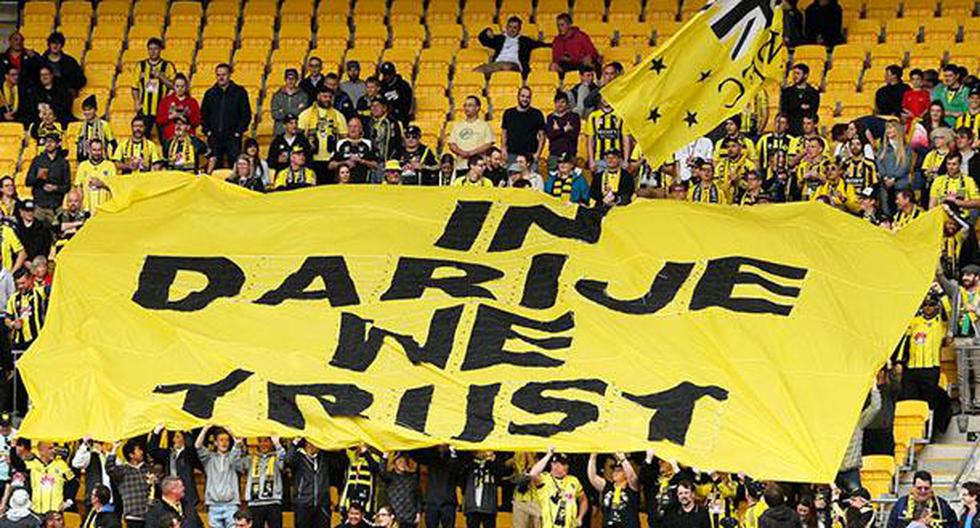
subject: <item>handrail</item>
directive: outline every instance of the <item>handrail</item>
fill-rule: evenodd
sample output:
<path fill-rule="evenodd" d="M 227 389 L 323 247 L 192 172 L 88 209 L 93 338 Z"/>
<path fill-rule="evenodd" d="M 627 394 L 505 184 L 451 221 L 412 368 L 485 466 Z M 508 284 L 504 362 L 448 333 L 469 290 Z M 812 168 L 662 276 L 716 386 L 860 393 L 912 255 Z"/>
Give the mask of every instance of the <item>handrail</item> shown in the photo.
<path fill-rule="evenodd" d="M 976 440 L 974 441 L 969 455 L 966 459 L 957 476 L 954 480 L 951 489 L 955 490 L 961 484 L 963 479 L 969 470 L 974 466 L 978 451 L 980 451 L 980 435 L 978 435 Z"/>

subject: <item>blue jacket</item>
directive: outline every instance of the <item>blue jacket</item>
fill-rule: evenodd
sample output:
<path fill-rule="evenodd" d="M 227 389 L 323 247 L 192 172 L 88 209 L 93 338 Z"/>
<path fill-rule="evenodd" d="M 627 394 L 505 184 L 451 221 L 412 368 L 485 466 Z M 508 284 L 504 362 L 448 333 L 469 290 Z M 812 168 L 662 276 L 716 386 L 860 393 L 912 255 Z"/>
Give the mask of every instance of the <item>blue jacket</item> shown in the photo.
<path fill-rule="evenodd" d="M 912 512 L 909 506 L 909 496 L 905 495 L 898 498 L 891 510 L 887 523 L 886 528 L 905 528 L 911 521 Z M 956 514 L 951 508 L 946 500 L 940 497 L 934 496 L 932 507 L 934 521 L 941 519 L 943 528 L 957 528 L 959 523 Z"/>
<path fill-rule="evenodd" d="M 579 169 L 576 169 L 573 176 L 572 183 L 572 190 L 568 200 L 573 203 L 577 203 L 588 206 L 590 201 L 589 192 L 589 185 Z M 555 183 L 558 179 L 558 172 L 551 172 L 544 186 L 544 192 L 549 195 L 552 194 Z"/>

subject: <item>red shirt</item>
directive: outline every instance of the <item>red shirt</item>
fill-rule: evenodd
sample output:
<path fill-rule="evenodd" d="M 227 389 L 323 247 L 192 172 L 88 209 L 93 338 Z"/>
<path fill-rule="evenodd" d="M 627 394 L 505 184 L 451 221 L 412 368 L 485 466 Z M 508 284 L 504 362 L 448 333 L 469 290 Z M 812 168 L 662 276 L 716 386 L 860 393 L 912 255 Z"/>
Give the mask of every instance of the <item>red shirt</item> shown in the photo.
<path fill-rule="evenodd" d="M 902 103 L 902 108 L 910 113 L 914 117 L 920 117 L 924 115 L 928 109 L 931 103 L 931 96 L 928 90 L 920 89 L 922 90 L 909 89 L 904 93 Z"/>
<path fill-rule="evenodd" d="M 577 26 L 573 26 L 565 36 L 559 35 L 554 37 L 552 45 L 552 59 L 553 63 L 568 62 L 579 65 L 583 64 L 586 58 L 592 57 L 592 64 L 597 64 L 598 53 L 589 36 L 580 30 Z"/>
<path fill-rule="evenodd" d="M 170 92 L 160 100 L 156 116 L 157 124 L 162 128 L 163 140 L 169 140 L 174 134 L 174 121 L 169 118 L 169 114 L 171 107 L 179 108 L 183 109 L 185 114 L 189 119 L 190 128 L 189 135 L 194 135 L 196 127 L 200 125 L 201 119 L 200 107 L 197 101 L 192 97 L 188 95 L 181 99 L 178 98 L 174 92 Z"/>

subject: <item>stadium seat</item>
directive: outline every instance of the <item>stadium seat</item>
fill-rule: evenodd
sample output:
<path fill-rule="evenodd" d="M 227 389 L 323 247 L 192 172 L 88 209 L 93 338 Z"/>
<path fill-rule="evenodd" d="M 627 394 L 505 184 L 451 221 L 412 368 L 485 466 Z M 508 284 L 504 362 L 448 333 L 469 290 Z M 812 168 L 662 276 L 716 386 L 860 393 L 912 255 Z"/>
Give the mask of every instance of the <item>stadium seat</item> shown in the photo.
<path fill-rule="evenodd" d="M 491 76 L 487 88 L 487 95 L 493 105 L 497 105 L 501 103 L 505 103 L 505 107 L 516 105 L 518 89 L 523 85 L 523 80 L 519 72 L 498 72 Z"/>
<path fill-rule="evenodd" d="M 51 28 L 57 15 L 57 7 L 54 1 L 33 1 L 24 3 L 21 19 L 24 25 L 46 25 Z"/>
<path fill-rule="evenodd" d="M 223 48 L 230 48 L 234 46 L 236 29 L 234 24 L 226 22 L 209 22 L 203 28 L 201 40 L 201 48 L 205 49 L 218 47 Z"/>
<path fill-rule="evenodd" d="M 645 11 L 645 19 L 656 23 L 669 22 L 676 22 L 679 13 L 678 3 L 669 1 L 659 1 L 655 2 L 648 2 Z"/>
<path fill-rule="evenodd" d="M 927 43 L 919 44 L 913 46 L 908 49 L 909 53 L 909 67 L 912 68 L 918 67 L 919 68 L 925 67 L 938 69 L 944 61 L 948 45 L 939 43 Z"/>
<path fill-rule="evenodd" d="M 980 50 L 976 45 L 976 40 L 971 41 L 966 41 L 952 45 L 949 49 L 948 62 L 956 64 L 963 64 L 975 68 L 973 65 L 977 63 L 978 57 L 980 57 Z"/>
<path fill-rule="evenodd" d="M 860 44 L 847 43 L 834 47 L 831 62 L 832 68 L 844 67 L 849 68 L 858 67 L 862 67 L 867 63 L 870 45 Z"/>
<path fill-rule="evenodd" d="M 373 74 L 378 65 L 382 49 L 375 47 L 363 47 L 357 47 L 347 50 L 345 61 L 352 61 L 356 60 L 360 63 L 362 72 L 368 73 L 369 72 Z"/>
<path fill-rule="evenodd" d="M 825 89 L 829 92 L 838 92 L 843 91 L 852 94 L 857 91 L 857 82 L 862 72 L 862 68 L 836 66 L 828 71 L 825 84 Z"/>
<path fill-rule="evenodd" d="M 458 66 L 452 82 L 452 87 L 454 91 L 464 90 L 468 94 L 482 94 L 485 83 L 485 77 L 481 73 L 464 70 L 460 70 Z"/>
<path fill-rule="evenodd" d="M 420 48 L 406 47 L 396 47 L 390 49 L 384 50 L 382 57 L 382 61 L 392 62 L 403 77 L 410 81 L 413 77 L 413 75 Z"/>
<path fill-rule="evenodd" d="M 950 17 L 961 20 L 968 19 L 976 14 L 976 0 L 941 0 L 940 10 L 942 17 Z"/>
<path fill-rule="evenodd" d="M 869 48 L 870 64 L 873 66 L 878 66 L 882 68 L 890 64 L 904 64 L 907 54 L 906 49 L 910 44 L 904 42 L 898 43 L 880 44 Z"/>
<path fill-rule="evenodd" d="M 637 0 L 612 0 L 608 9 L 607 20 L 611 23 L 616 25 L 622 29 L 629 25 L 639 22 L 639 17 L 643 15 L 642 2 Z"/>
<path fill-rule="evenodd" d="M 194 66 L 195 74 L 204 74 L 209 84 L 216 66 L 221 63 L 228 63 L 231 57 L 232 47 L 217 47 L 211 47 L 203 48 L 197 52 Z"/>
<path fill-rule="evenodd" d="M 90 39 L 90 45 L 92 49 L 116 48 L 117 50 L 121 47 L 120 44 L 124 39 L 125 35 L 125 26 L 110 24 L 104 24 L 101 22 L 94 27 Z"/>
<path fill-rule="evenodd" d="M 926 19 L 934 17 L 938 11 L 938 2 L 935 0 L 904 0 L 901 10 L 903 18 L 922 19 Z"/>
<path fill-rule="evenodd" d="M 526 85 L 530 87 L 535 94 L 541 94 L 547 98 L 546 94 L 553 94 L 560 84 L 560 80 L 556 72 L 545 70 L 532 70 L 528 75 L 526 81 Z"/>
<path fill-rule="evenodd" d="M 894 0 L 866 0 L 864 12 L 866 18 L 873 20 L 890 20 L 898 17 L 898 11 L 899 3 Z"/>
<path fill-rule="evenodd" d="M 569 4 L 568 0 L 539 0 L 535 12 L 535 21 L 539 26 L 546 27 L 554 27 L 556 16 L 562 13 L 567 13 L 569 10 Z M 550 33 L 554 33 L 554 29 L 549 29 Z"/>
<path fill-rule="evenodd" d="M 153 38 L 162 38 L 162 25 L 151 25 L 143 23 L 138 25 L 134 24 L 130 29 L 128 33 L 127 40 L 130 47 L 144 48 L 148 39 Z"/>
<path fill-rule="evenodd" d="M 462 9 L 461 19 L 465 27 L 470 30 L 475 29 L 478 31 L 484 27 L 492 25 L 495 20 L 495 3 L 478 0 L 467 0 Z"/>
<path fill-rule="evenodd" d="M 574 20 L 579 24 L 591 28 L 594 23 L 603 22 L 605 15 L 605 4 L 604 0 L 575 0 L 572 13 Z"/>
<path fill-rule="evenodd" d="M 429 40 L 429 44 L 431 48 L 447 48 L 453 50 L 459 49 L 463 38 L 462 26 L 454 23 L 438 23 L 429 26 L 430 35 Z"/>
<path fill-rule="evenodd" d="M 418 24 L 404 24 L 392 25 L 392 48 L 408 48 L 413 49 L 417 52 L 422 48 L 426 38 L 425 27 Z"/>
<path fill-rule="evenodd" d="M 637 63 L 637 52 L 631 45 L 630 47 L 620 46 L 621 47 L 610 48 L 602 52 L 603 59 L 606 63 L 614 61 L 620 62 L 623 66 L 627 68 Z"/>
<path fill-rule="evenodd" d="M 960 25 L 958 21 L 952 18 L 939 18 L 935 19 L 930 19 L 923 24 L 924 34 L 924 42 L 930 44 L 945 45 L 947 46 L 954 43 L 958 39 L 960 31 Z"/>
<path fill-rule="evenodd" d="M 166 16 L 166 3 L 152 0 L 137 0 L 133 7 L 133 24 L 154 27 L 158 33 L 159 33 L 164 24 Z"/>
<path fill-rule="evenodd" d="M 853 44 L 861 43 L 872 44 L 879 42 L 882 28 L 880 21 L 876 20 L 871 20 L 861 19 L 850 22 L 847 27 L 847 39 L 848 43 Z"/>
<path fill-rule="evenodd" d="M 878 498 L 890 492 L 895 469 L 894 459 L 890 456 L 874 455 L 862 457 L 862 467 L 860 471 L 862 485 L 868 488 L 873 498 Z"/>
<path fill-rule="evenodd" d="M 454 24 L 458 23 L 459 3 L 452 0 L 431 0 L 428 5 L 425 17 L 427 23 L 430 27 L 434 24 Z"/>
<path fill-rule="evenodd" d="M 237 75 L 240 71 L 240 67 L 244 67 L 253 70 L 259 67 L 263 69 L 267 61 L 269 53 L 269 49 L 256 47 L 248 48 L 243 47 L 236 51 L 234 55 L 234 62 Z"/>
<path fill-rule="evenodd" d="M 168 52 L 180 49 L 196 49 L 200 35 L 200 28 L 197 22 L 177 22 L 169 25 L 164 35 L 164 41 Z"/>
<path fill-rule="evenodd" d="M 120 31 L 124 31 L 128 24 L 133 2 L 129 0 L 102 0 L 97 3 L 96 16 L 97 23 L 100 25 L 116 25 Z"/>
<path fill-rule="evenodd" d="M 216 23 L 237 25 L 241 8 L 241 4 L 240 0 L 210 0 L 205 11 L 206 21 L 209 24 Z"/>
<path fill-rule="evenodd" d="M 271 49 L 275 34 L 273 26 L 269 22 L 256 18 L 245 20 L 252 20 L 245 23 L 241 29 L 241 48 L 257 48 L 266 50 Z"/>
<path fill-rule="evenodd" d="M 245 22 L 262 20 L 266 21 L 274 19 L 278 16 L 276 2 L 271 2 L 263 0 L 248 0 L 244 5 L 242 15 Z"/>
<path fill-rule="evenodd" d="M 354 48 L 363 48 L 367 47 L 374 48 L 377 52 L 386 47 L 389 38 L 387 27 L 381 24 L 375 25 L 363 25 L 355 27 L 354 40 Z"/>
<path fill-rule="evenodd" d="M 454 50 L 443 48 L 431 47 L 420 51 L 418 68 L 420 74 L 425 71 L 440 72 L 448 74 L 449 67 L 454 63 Z"/>
<path fill-rule="evenodd" d="M 87 26 L 91 25 L 93 14 L 92 4 L 86 0 L 64 0 L 61 4 L 59 13 L 60 24 L 67 26 L 83 25 Z"/>
<path fill-rule="evenodd" d="M 170 26 L 181 25 L 188 25 L 199 26 L 203 16 L 203 10 L 201 2 L 190 0 L 175 0 L 170 4 L 169 17 L 169 22 Z"/>
<path fill-rule="evenodd" d="M 308 53 L 307 47 L 301 46 L 287 46 L 289 47 L 280 46 L 278 49 L 274 50 L 269 61 L 270 66 L 275 67 L 280 67 L 284 69 L 288 67 L 296 68 L 305 61 Z"/>
<path fill-rule="evenodd" d="M 894 429 L 894 435 L 896 443 L 903 441 L 907 447 L 911 445 L 911 440 L 924 438 L 926 434 L 926 424 L 930 415 L 930 411 L 928 405 L 925 401 L 911 400 L 897 402 L 895 410 Z"/>
<path fill-rule="evenodd" d="M 490 58 L 490 54 L 487 49 L 482 47 L 477 49 L 471 48 L 465 48 L 458 51 L 455 60 L 457 71 L 463 70 L 468 71 L 483 64 L 487 63 Z"/>
<path fill-rule="evenodd" d="M 885 29 L 885 41 L 894 44 L 898 43 L 905 44 L 918 42 L 922 29 L 922 23 L 919 19 L 895 18 L 887 21 Z"/>
<path fill-rule="evenodd" d="M 394 26 L 398 24 L 419 24 L 424 14 L 423 2 L 408 0 L 395 0 L 390 7 L 389 17 L 390 23 Z"/>

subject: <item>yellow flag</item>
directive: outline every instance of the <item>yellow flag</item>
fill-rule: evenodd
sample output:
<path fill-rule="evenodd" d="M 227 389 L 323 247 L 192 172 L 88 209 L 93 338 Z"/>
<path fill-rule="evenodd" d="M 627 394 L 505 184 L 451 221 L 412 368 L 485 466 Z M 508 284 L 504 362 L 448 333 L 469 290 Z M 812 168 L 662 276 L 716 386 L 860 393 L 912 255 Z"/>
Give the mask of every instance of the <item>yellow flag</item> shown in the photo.
<path fill-rule="evenodd" d="M 334 186 L 260 195 L 212 179 L 163 172 L 116 179 L 112 199 L 60 253 L 48 317 L 41 335 L 18 364 L 33 402 L 20 433 L 29 438 L 115 440 L 147 432 L 159 423 L 174 431 L 216 422 L 243 436 L 307 437 L 324 448 L 342 448 L 364 442 L 390 451 L 450 443 L 462 449 L 543 450 L 552 445 L 569 452 L 656 450 L 660 455 L 707 470 L 744 471 L 761 479 L 832 481 L 877 369 L 887 360 L 931 282 L 939 252 L 943 212 L 932 210 L 900 233 L 889 233 L 818 202 L 739 208 L 659 200 L 614 209 L 604 216 L 528 190 L 381 186 Z"/>
<path fill-rule="evenodd" d="M 603 96 L 620 116 L 646 155 L 651 166 L 656 167 L 671 160 L 674 152 L 709 132 L 726 119 L 741 112 L 753 99 L 766 82 L 780 82 L 785 71 L 786 53 L 782 38 L 782 9 L 771 0 L 716 0 L 710 2 L 662 46 L 658 47 L 652 54 L 601 90 Z"/>

